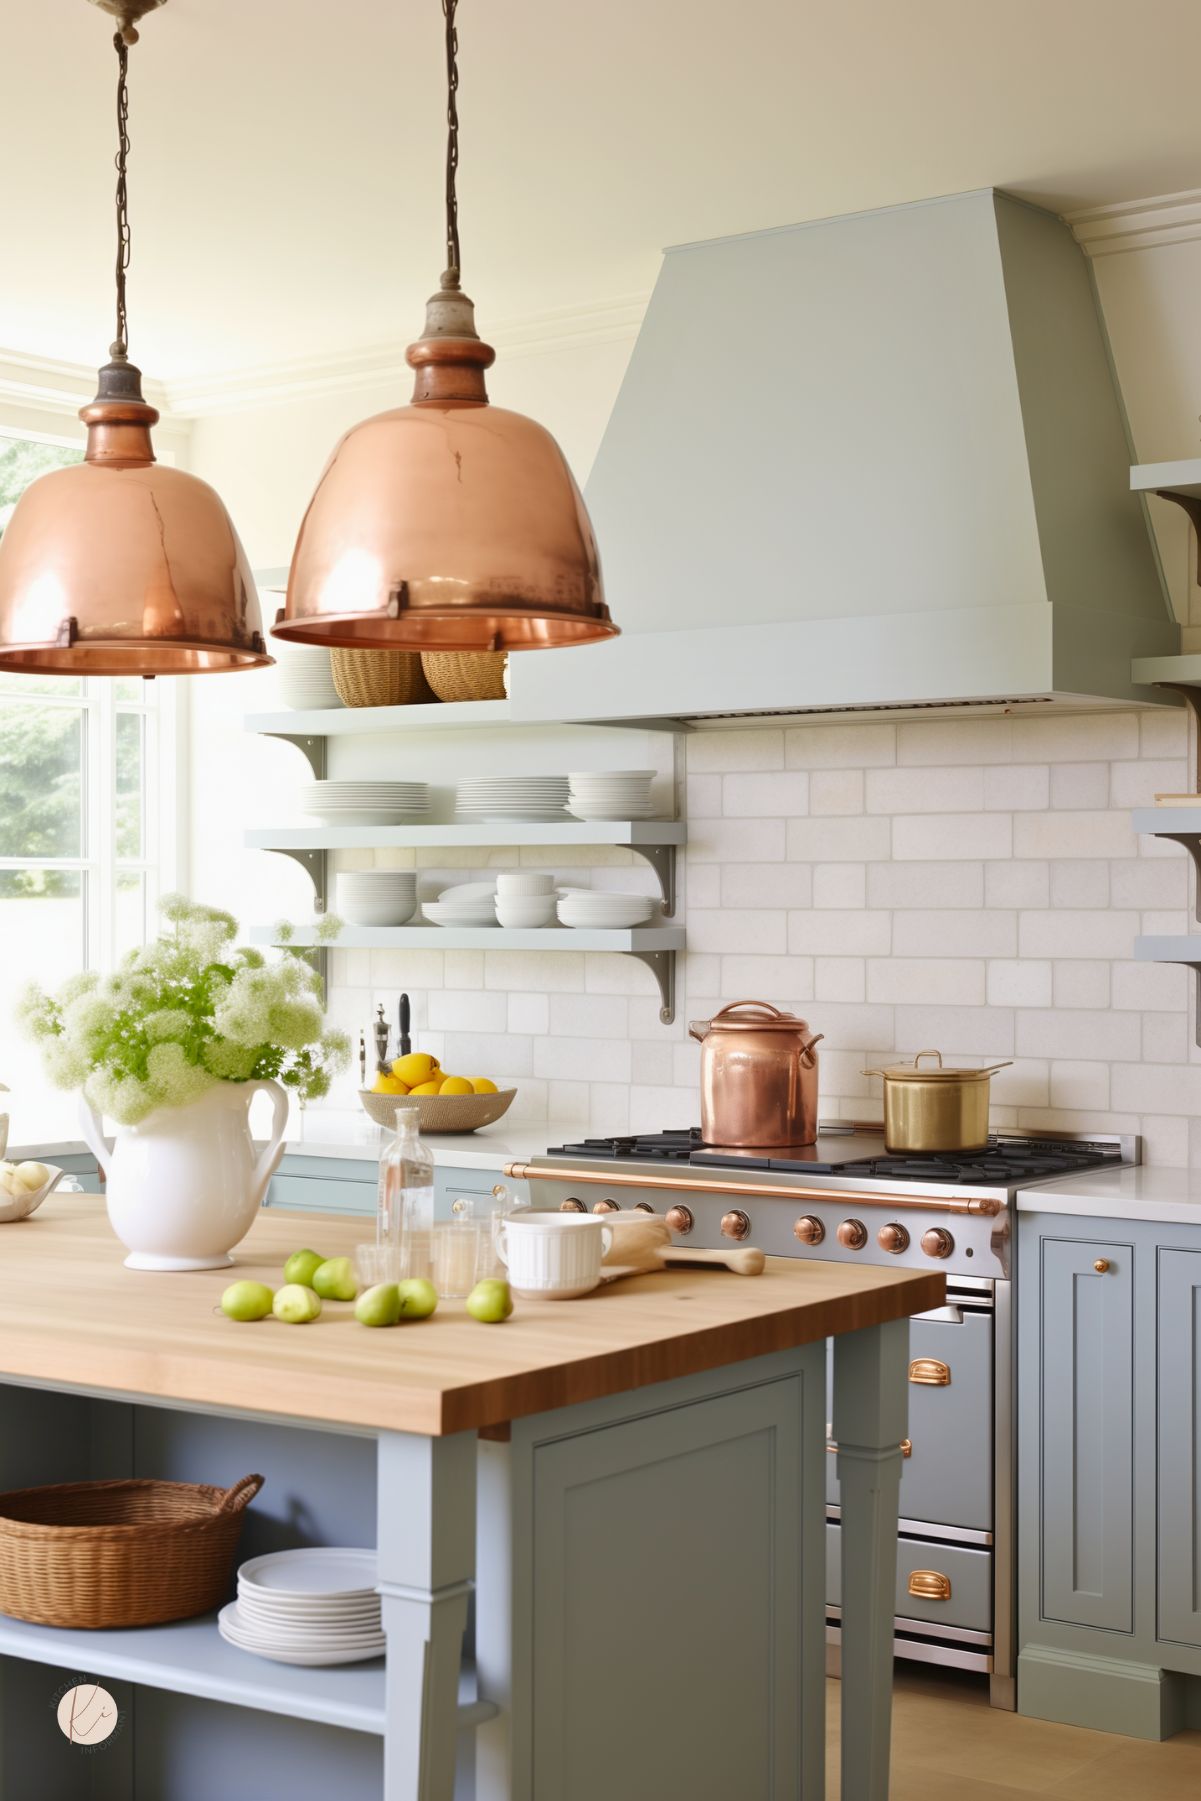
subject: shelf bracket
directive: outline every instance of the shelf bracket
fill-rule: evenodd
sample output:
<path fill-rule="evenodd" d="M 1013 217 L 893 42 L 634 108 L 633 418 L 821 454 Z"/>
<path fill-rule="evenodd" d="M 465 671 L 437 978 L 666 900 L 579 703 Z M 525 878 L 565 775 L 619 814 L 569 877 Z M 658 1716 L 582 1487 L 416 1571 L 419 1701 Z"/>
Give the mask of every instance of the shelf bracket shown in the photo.
<path fill-rule="evenodd" d="M 660 1020 L 664 1025 L 674 1022 L 676 991 L 676 950 L 661 951 L 634 950 L 627 953 L 643 963 L 654 975 L 661 997 Z"/>
<path fill-rule="evenodd" d="M 328 851 L 324 849 L 285 849 L 272 851 L 268 854 L 287 856 L 298 863 L 310 877 L 314 892 L 314 911 L 319 914 L 328 910 Z M 328 990 L 329 953 L 327 947 L 310 947 L 305 954 L 320 977 L 324 990 Z M 301 739 L 291 740 L 299 744 Z M 318 740 L 323 745 L 325 740 Z"/>
<path fill-rule="evenodd" d="M 655 872 L 659 881 L 662 899 L 662 910 L 665 917 L 670 918 L 674 916 L 676 905 L 677 846 L 673 845 L 635 844 L 630 847 L 634 853 L 647 861 Z"/>
<path fill-rule="evenodd" d="M 297 748 L 308 762 L 316 780 L 322 780 L 326 777 L 328 741 L 325 737 L 311 734 L 265 733 L 262 736 L 269 736 L 290 744 Z"/>
<path fill-rule="evenodd" d="M 1196 872 L 1195 893 L 1195 916 L 1201 923 L 1201 838 L 1196 833 L 1188 834 L 1163 831 L 1154 833 L 1155 837 L 1174 842 L 1183 847 L 1191 857 Z"/>

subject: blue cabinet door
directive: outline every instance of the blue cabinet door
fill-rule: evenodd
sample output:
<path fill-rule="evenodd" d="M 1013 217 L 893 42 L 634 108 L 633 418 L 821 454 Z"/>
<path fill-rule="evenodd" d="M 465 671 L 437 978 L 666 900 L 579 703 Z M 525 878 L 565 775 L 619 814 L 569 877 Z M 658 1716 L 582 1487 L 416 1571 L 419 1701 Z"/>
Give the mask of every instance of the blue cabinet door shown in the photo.
<path fill-rule="evenodd" d="M 1041 1515 L 1039 1589 L 1042 1618 L 1125 1633 L 1133 1631 L 1133 1301 L 1134 1253 L 1131 1245 L 1046 1237 L 1042 1241 L 1040 1267 L 1039 1499 Z"/>
<path fill-rule="evenodd" d="M 1157 1372 L 1158 1400 L 1157 1439 L 1157 1639 L 1201 1648 L 1201 1425 L 1201 1251 L 1161 1248 L 1158 1253 Z"/>

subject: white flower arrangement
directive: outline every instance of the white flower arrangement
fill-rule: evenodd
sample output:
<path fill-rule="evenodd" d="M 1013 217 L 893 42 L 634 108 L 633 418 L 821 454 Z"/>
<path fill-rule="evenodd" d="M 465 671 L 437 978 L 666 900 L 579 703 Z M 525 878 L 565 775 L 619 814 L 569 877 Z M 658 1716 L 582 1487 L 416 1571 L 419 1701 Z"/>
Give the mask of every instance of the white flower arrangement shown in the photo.
<path fill-rule="evenodd" d="M 232 915 L 169 894 L 159 908 L 171 926 L 153 942 L 128 954 L 112 976 L 87 971 L 69 979 L 54 996 L 31 984 L 20 1003 L 19 1018 L 40 1045 L 48 1076 L 59 1088 L 81 1088 L 94 1108 L 122 1125 L 135 1125 L 158 1107 L 187 1105 L 219 1083 L 275 1078 L 305 1101 L 328 1093 L 332 1073 L 346 1065 L 351 1048 L 346 1033 L 325 1028 L 321 982 L 312 966 L 295 951 L 270 964 L 258 949 L 233 946 L 238 927 Z M 326 915 L 319 929 L 324 942 L 337 936 L 338 921 Z"/>

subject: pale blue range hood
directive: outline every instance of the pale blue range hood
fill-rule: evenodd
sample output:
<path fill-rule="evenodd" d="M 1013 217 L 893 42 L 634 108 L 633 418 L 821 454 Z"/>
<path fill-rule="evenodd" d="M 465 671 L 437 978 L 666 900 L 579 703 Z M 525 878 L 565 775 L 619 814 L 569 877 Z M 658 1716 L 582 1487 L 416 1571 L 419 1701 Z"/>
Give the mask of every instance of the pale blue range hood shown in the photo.
<path fill-rule="evenodd" d="M 1069 230 L 1057 217 L 990 189 L 668 251 L 587 488 L 611 610 L 624 635 L 613 644 L 512 657 L 510 683 L 516 711 L 537 717 L 596 718 L 705 715 L 1045 699 L 1118 702 L 1151 698 L 1129 682 L 1132 656 L 1172 653 L 1179 642 L 1140 498 L 1129 493 L 1130 447 L 1089 269 Z"/>

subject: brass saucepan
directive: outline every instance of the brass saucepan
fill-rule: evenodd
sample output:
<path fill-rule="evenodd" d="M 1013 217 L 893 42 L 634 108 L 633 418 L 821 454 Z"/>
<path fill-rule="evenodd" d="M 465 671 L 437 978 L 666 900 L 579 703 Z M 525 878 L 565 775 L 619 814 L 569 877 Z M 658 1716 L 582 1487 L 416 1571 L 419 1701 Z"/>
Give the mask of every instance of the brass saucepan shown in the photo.
<path fill-rule="evenodd" d="M 912 1063 L 862 1071 L 865 1075 L 882 1077 L 884 1085 L 884 1134 L 886 1151 L 897 1154 L 967 1151 L 978 1151 L 986 1146 L 989 1134 L 990 1077 L 995 1071 L 1009 1066 L 1009 1060 L 982 1068 L 943 1067 L 941 1052 L 925 1049 L 917 1054 Z M 937 1058 L 937 1068 L 922 1067 L 922 1059 Z"/>

